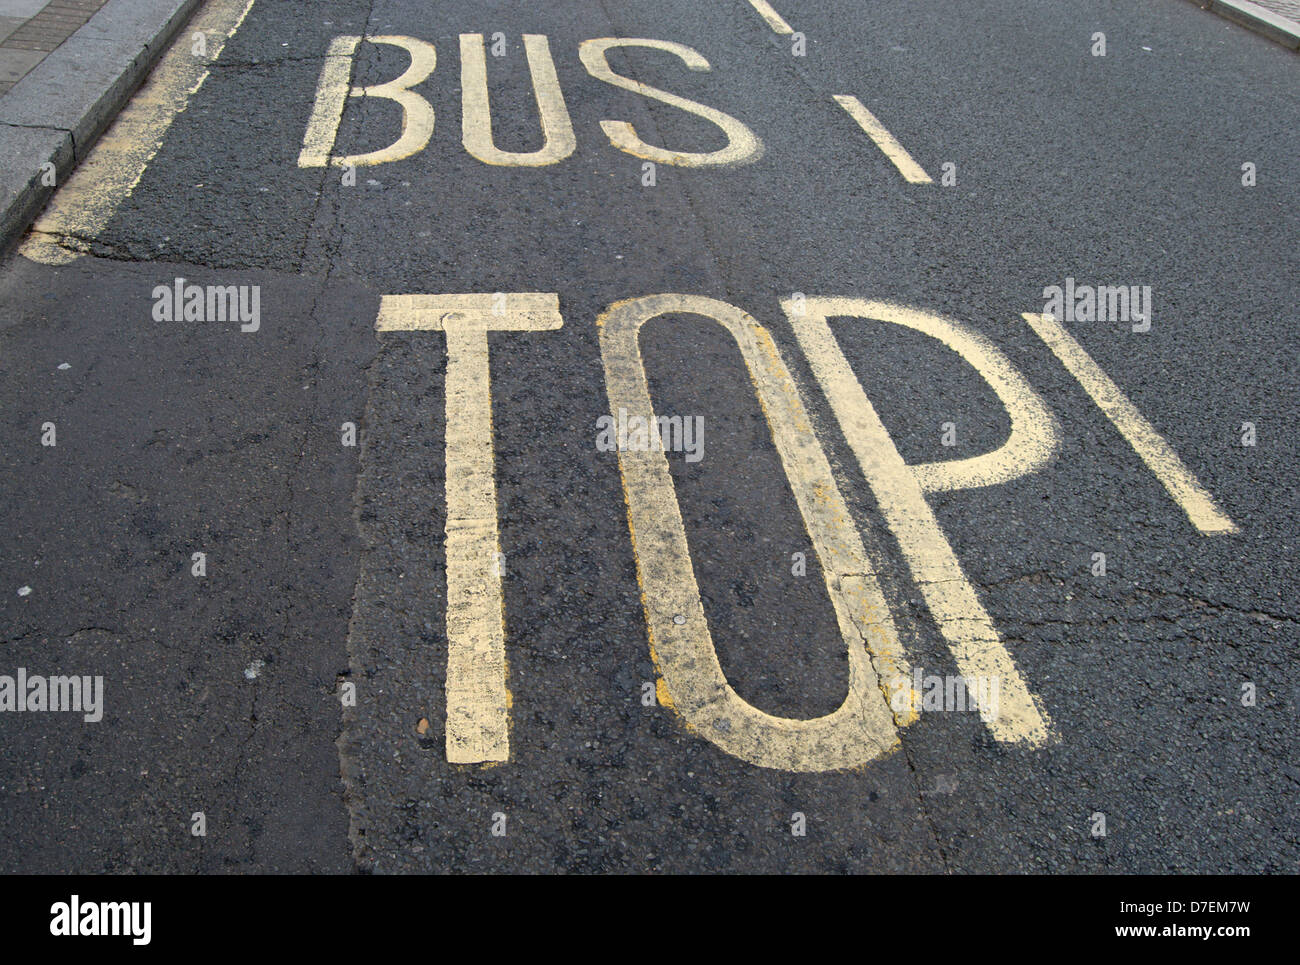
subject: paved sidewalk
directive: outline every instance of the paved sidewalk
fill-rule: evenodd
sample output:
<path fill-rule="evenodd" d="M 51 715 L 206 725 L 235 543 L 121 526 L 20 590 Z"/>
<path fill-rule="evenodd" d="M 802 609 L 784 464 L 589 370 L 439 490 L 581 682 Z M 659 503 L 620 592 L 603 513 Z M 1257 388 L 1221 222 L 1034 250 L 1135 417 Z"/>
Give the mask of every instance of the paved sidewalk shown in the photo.
<path fill-rule="evenodd" d="M 108 0 L 0 0 L 0 94 L 4 94 L 87 21 L 105 4 Z"/>
<path fill-rule="evenodd" d="M 0 251 L 7 251 L 31 222 L 56 187 L 85 156 L 199 4 L 201 0 L 0 0 Z"/>
<path fill-rule="evenodd" d="M 1253 0 L 1257 5 L 1263 7 L 1300 25 L 1300 0 Z"/>

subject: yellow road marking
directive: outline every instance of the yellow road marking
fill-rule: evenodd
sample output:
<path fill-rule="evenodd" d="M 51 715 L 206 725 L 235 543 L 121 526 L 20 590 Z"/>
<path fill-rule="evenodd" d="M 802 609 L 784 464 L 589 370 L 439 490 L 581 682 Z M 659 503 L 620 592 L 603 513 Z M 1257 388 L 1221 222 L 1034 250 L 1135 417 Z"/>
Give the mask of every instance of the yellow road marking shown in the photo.
<path fill-rule="evenodd" d="M 410 57 L 408 68 L 394 80 L 361 88 L 350 87 L 351 63 L 359 38 L 351 36 L 338 37 L 331 44 L 319 79 L 316 100 L 304 139 L 304 145 L 298 161 L 299 167 L 317 167 L 329 164 L 340 167 L 377 165 L 410 157 L 424 149 L 433 134 L 435 115 L 429 100 L 409 89 L 425 81 L 436 68 L 436 48 L 426 41 L 400 35 L 378 35 L 364 38 L 370 43 L 396 46 L 406 50 Z M 397 141 L 383 149 L 359 155 L 331 156 L 346 99 L 348 95 L 355 97 L 391 99 L 402 108 L 402 129 Z"/>
<path fill-rule="evenodd" d="M 509 756 L 509 713 L 503 601 L 494 464 L 488 331 L 551 331 L 563 327 L 556 293 L 509 293 L 503 297 L 488 294 L 383 296 L 376 324 L 377 332 L 436 330 L 445 331 L 448 357 L 445 380 L 446 552 L 447 601 L 446 758 L 455 764 L 508 760 Z"/>
<path fill-rule="evenodd" d="M 794 32 L 792 28 L 770 5 L 766 0 L 749 0 L 750 4 L 763 18 L 776 34 L 788 35 Z"/>
<path fill-rule="evenodd" d="M 662 50 L 675 54 L 693 71 L 710 70 L 709 62 L 693 48 L 674 42 L 653 39 L 595 38 L 581 42 L 579 57 L 591 75 L 612 85 L 671 105 L 709 121 L 722 129 L 728 140 L 727 146 L 717 151 L 700 153 L 672 151 L 648 144 L 641 140 L 630 122 L 603 120 L 599 123 L 613 146 L 634 156 L 661 163 L 687 167 L 713 166 L 750 163 L 762 156 L 762 143 L 746 125 L 723 112 L 615 73 L 608 63 L 607 52 L 610 48 L 633 46 Z"/>
<path fill-rule="evenodd" d="M 362 38 L 356 35 L 342 35 L 334 38 L 330 43 L 318 82 L 316 94 L 298 162 L 298 167 L 322 167 L 327 166 L 351 87 L 352 68 L 355 54 Z"/>
<path fill-rule="evenodd" d="M 842 706 L 827 716 L 807 720 L 783 718 L 764 713 L 743 700 L 728 683 L 718 661 L 695 579 L 686 535 L 665 453 L 657 447 L 618 453 L 652 656 L 661 677 L 658 687 L 661 702 L 681 715 L 689 728 L 731 754 L 759 766 L 794 771 L 818 771 L 856 767 L 898 746 L 897 728 L 887 702 L 891 680 L 911 677 L 892 618 L 862 543 L 792 379 L 769 333 L 753 318 L 725 302 L 700 296 L 660 294 L 614 303 L 597 319 L 611 413 L 655 419 L 637 336 L 644 322 L 668 312 L 695 313 L 715 320 L 732 335 L 740 349 L 821 567 L 848 653 L 848 693 Z M 913 720 L 915 706 L 898 716 L 899 726 Z"/>
<path fill-rule="evenodd" d="M 466 294 L 434 295 L 415 294 L 384 296 L 376 326 L 378 331 L 431 330 L 445 331 L 448 325 L 460 331 L 532 331 L 558 329 L 563 325 L 558 306 L 558 295 L 551 293 L 470 293 Z"/>
<path fill-rule="evenodd" d="M 1023 313 L 1022 317 L 1048 346 L 1128 442 L 1196 527 L 1206 535 L 1234 533 L 1239 530 L 1231 519 L 1219 509 L 1211 495 L 1185 466 L 1171 447 L 1053 315 L 1039 313 Z"/>
<path fill-rule="evenodd" d="M 1053 415 L 1028 382 L 994 344 L 979 334 L 942 317 L 922 312 L 899 311 L 881 306 L 876 309 L 889 316 L 882 320 L 912 328 L 941 342 L 964 359 L 978 371 L 1003 404 L 1011 421 L 1010 433 L 1005 443 L 991 452 L 967 458 L 916 464 L 909 467 L 924 492 L 940 492 L 1002 484 L 1035 472 L 1051 460 L 1059 444 L 1059 428 Z M 829 317 L 836 306 L 834 300 L 824 299 L 818 302 Z M 794 303 L 784 303 L 788 314 Z"/>
<path fill-rule="evenodd" d="M 849 114 L 910 183 L 925 184 L 933 183 L 931 179 L 921 167 L 873 114 L 854 95 L 834 95 L 834 98 Z"/>
<path fill-rule="evenodd" d="M 486 60 L 482 34 L 461 34 L 462 141 L 467 151 L 479 160 L 492 165 L 539 166 L 553 164 L 570 156 L 577 147 L 569 113 L 565 104 L 546 35 L 524 34 L 524 44 L 539 112 L 544 141 L 543 147 L 533 152 L 522 153 L 501 151 L 496 147 L 492 136 Z"/>
<path fill-rule="evenodd" d="M 996 707 L 980 708 L 987 727 L 997 740 L 1040 744 L 1049 740 L 1049 724 L 961 568 L 926 499 L 922 478 L 927 478 L 932 491 L 941 485 L 966 486 L 1006 480 L 1016 458 L 1024 459 L 1023 473 L 1038 467 L 1056 445 L 1055 423 L 1042 401 L 993 345 L 949 320 L 890 303 L 850 298 L 806 299 L 801 313 L 792 299 L 782 302 L 798 339 L 926 601 L 964 676 L 998 681 L 1000 696 Z M 852 370 L 830 328 L 829 317 L 869 318 L 900 324 L 935 336 L 962 354 L 992 386 L 1022 432 L 1022 441 L 1008 448 L 1014 458 L 994 460 L 972 475 L 969 467 L 945 474 L 930 468 L 919 475 L 906 464 Z"/>
<path fill-rule="evenodd" d="M 103 231 L 121 202 L 129 197 L 160 146 L 174 118 L 186 109 L 189 98 L 201 88 L 209 74 L 208 63 L 218 59 L 227 40 L 237 32 L 255 0 L 209 0 L 191 23 L 179 33 L 139 91 L 130 100 L 84 160 L 55 195 L 18 250 L 24 257 L 48 265 L 69 264 L 90 249 L 90 243 Z M 193 56 L 190 37 L 198 31 L 208 36 L 208 61 Z"/>

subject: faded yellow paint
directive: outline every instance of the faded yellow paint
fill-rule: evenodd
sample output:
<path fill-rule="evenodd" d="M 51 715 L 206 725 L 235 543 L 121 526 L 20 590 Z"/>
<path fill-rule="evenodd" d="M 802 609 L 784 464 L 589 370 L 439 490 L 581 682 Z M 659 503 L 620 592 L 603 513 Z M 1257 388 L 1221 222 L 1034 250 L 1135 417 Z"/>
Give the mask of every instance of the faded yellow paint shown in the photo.
<path fill-rule="evenodd" d="M 655 684 L 656 692 L 656 697 L 659 704 L 667 709 L 675 711 L 676 709 L 672 701 L 672 697 L 663 679 L 658 677 Z"/>
<path fill-rule="evenodd" d="M 764 713 L 743 700 L 727 682 L 716 655 L 694 575 L 686 534 L 663 449 L 619 451 L 619 460 L 651 652 L 660 677 L 656 687 L 661 703 L 679 713 L 689 728 L 731 754 L 759 766 L 795 771 L 821 771 L 856 767 L 898 746 L 897 726 L 914 720 L 914 706 L 892 718 L 888 702 L 890 681 L 911 676 L 891 615 L 862 543 L 792 379 L 769 334 L 755 319 L 724 302 L 699 296 L 663 294 L 614 303 L 597 320 L 611 413 L 655 419 L 638 339 L 643 323 L 668 312 L 696 313 L 719 322 L 738 343 L 802 517 L 822 567 L 826 585 L 848 652 L 848 693 L 840 708 L 817 719 L 788 719 Z"/>
<path fill-rule="evenodd" d="M 951 320 L 886 302 L 849 298 L 813 298 L 804 300 L 801 311 L 792 299 L 782 302 L 794 332 L 890 527 L 935 620 L 963 676 L 998 680 L 1000 694 L 996 708 L 980 706 L 981 715 L 995 739 L 1039 744 L 1049 740 L 1049 720 L 1030 691 L 962 569 L 925 497 L 925 492 L 1005 481 L 1040 467 L 1057 445 L 1055 421 L 1040 399 L 995 346 Z M 829 326 L 830 317 L 871 318 L 902 325 L 936 337 L 959 353 L 987 380 L 1009 412 L 1013 426 L 1012 438 L 1000 450 L 942 471 L 934 466 L 908 467 L 851 368 Z"/>
<path fill-rule="evenodd" d="M 350 89 L 349 96 L 390 99 L 402 108 L 402 129 L 397 141 L 385 148 L 364 154 L 340 156 L 330 156 L 342 114 L 339 83 L 348 84 L 347 76 L 338 66 L 339 56 L 327 57 L 319 82 L 317 100 L 304 141 L 304 151 L 299 160 L 299 166 L 323 166 L 327 156 L 331 165 L 339 167 L 371 166 L 403 159 L 418 153 L 428 144 L 434 130 L 435 114 L 428 100 L 410 89 L 426 80 L 436 68 L 436 49 L 431 43 L 411 37 L 394 35 L 380 35 L 365 37 L 368 42 L 401 47 L 410 55 L 410 63 L 405 71 L 395 79 L 380 84 Z"/>
<path fill-rule="evenodd" d="M 1059 444 L 1059 429 L 1056 419 L 1027 381 L 996 346 L 982 335 L 941 316 L 876 302 L 874 318 L 916 330 L 944 344 L 978 371 L 1003 404 L 1011 423 L 1010 433 L 1004 444 L 991 452 L 967 458 L 916 464 L 909 467 L 924 492 L 940 492 L 1002 484 L 1022 477 L 1043 467 L 1051 460 Z M 841 306 L 852 310 L 864 304 L 855 300 L 817 299 L 818 307 L 828 317 L 834 317 Z M 788 315 L 794 311 L 794 302 L 786 301 L 782 305 Z"/>
<path fill-rule="evenodd" d="M 523 39 L 538 108 L 544 143 L 537 151 L 523 153 L 502 151 L 496 147 L 492 136 L 486 60 L 482 34 L 461 34 L 462 141 L 469 154 L 485 163 L 502 166 L 542 166 L 556 163 L 570 156 L 577 147 L 569 113 L 565 104 L 547 39 L 544 35 L 526 34 Z"/>
<path fill-rule="evenodd" d="M 766 0 L 749 0 L 750 4 L 763 18 L 775 33 L 783 35 L 789 35 L 793 33 L 793 29 Z"/>
<path fill-rule="evenodd" d="M 928 184 L 933 181 L 924 170 L 874 115 L 854 95 L 834 95 L 834 99 L 843 107 L 900 172 L 909 183 Z"/>
<path fill-rule="evenodd" d="M 101 233 L 122 201 L 130 196 L 160 146 L 175 117 L 186 109 L 190 97 L 202 87 L 209 74 L 209 63 L 218 59 L 227 40 L 235 35 L 255 0 L 209 0 L 168 49 L 143 85 L 53 198 L 17 251 L 26 258 L 48 265 L 69 264 L 91 249 L 90 245 Z M 190 38 L 199 31 L 207 36 L 207 59 L 193 56 Z"/>
<path fill-rule="evenodd" d="M 383 297 L 375 329 L 382 332 L 432 330 L 445 332 L 448 357 L 445 382 L 446 544 L 447 611 L 446 756 L 452 764 L 508 760 L 511 695 L 508 690 L 503 599 L 494 466 L 488 331 L 538 331 L 559 329 L 563 323 L 556 293 L 511 293 L 448 295 L 389 295 Z"/>
<path fill-rule="evenodd" d="M 761 157 L 763 149 L 760 140 L 746 125 L 723 112 L 615 73 L 608 63 L 607 51 L 616 47 L 644 47 L 674 53 L 693 71 L 708 71 L 710 67 L 707 60 L 691 47 L 673 42 L 653 39 L 595 38 L 582 42 L 579 51 L 580 58 L 591 76 L 615 86 L 663 102 L 711 122 L 721 129 L 728 139 L 727 146 L 716 151 L 698 153 L 673 151 L 648 144 L 639 137 L 631 124 L 623 121 L 601 120 L 601 126 L 613 146 L 634 156 L 660 163 L 688 167 L 720 166 L 754 162 Z"/>
<path fill-rule="evenodd" d="M 558 306 L 558 295 L 551 293 L 469 293 L 465 294 L 430 294 L 390 295 L 383 298 L 376 326 L 378 331 L 430 330 L 447 331 L 449 327 L 461 331 L 534 331 L 558 329 L 563 325 Z"/>
<path fill-rule="evenodd" d="M 323 167 L 328 164 L 351 87 L 352 68 L 356 52 L 362 38 L 355 35 L 342 35 L 334 38 L 330 43 L 318 81 L 316 93 L 298 162 L 299 167 Z"/>
<path fill-rule="evenodd" d="M 1141 414 L 1120 389 L 1104 372 L 1053 315 L 1023 312 L 1022 316 L 1070 372 L 1153 473 L 1198 530 L 1208 535 L 1237 533 L 1238 527 L 1217 505 L 1211 495 L 1186 467 L 1165 439 Z"/>

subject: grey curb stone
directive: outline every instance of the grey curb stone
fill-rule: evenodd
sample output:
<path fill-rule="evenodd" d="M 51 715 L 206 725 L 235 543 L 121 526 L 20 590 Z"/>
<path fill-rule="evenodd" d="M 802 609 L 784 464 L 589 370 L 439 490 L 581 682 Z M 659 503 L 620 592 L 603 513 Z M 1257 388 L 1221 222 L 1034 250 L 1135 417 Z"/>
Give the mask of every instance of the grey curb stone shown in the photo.
<path fill-rule="evenodd" d="M 111 0 L 0 99 L 0 251 L 7 251 L 33 221 L 55 188 L 42 185 L 42 165 L 53 163 L 59 184 L 79 164 L 139 85 L 170 42 L 200 5 L 202 0 Z"/>
<path fill-rule="evenodd" d="M 1248 0 L 1191 0 L 1204 9 L 1210 10 L 1293 50 L 1300 51 L 1300 25 Z"/>

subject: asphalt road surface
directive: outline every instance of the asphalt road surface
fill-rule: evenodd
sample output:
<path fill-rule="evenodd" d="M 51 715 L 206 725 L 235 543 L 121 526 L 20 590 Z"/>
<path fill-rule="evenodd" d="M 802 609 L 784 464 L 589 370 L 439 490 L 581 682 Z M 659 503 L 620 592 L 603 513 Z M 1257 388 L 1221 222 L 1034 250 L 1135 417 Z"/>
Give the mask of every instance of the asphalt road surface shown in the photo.
<path fill-rule="evenodd" d="M 1294 54 L 1182 0 L 965 0 L 718 0 L 495 2 L 211 0 L 0 274 L 0 676 L 0 871 L 219 872 L 1296 872 L 1300 861 L 1297 537 L 1300 176 L 1300 63 Z M 36 677 L 103 678 L 99 714 L 35 709 Z M 649 403 L 665 422 L 666 454 L 643 429 Z"/>

